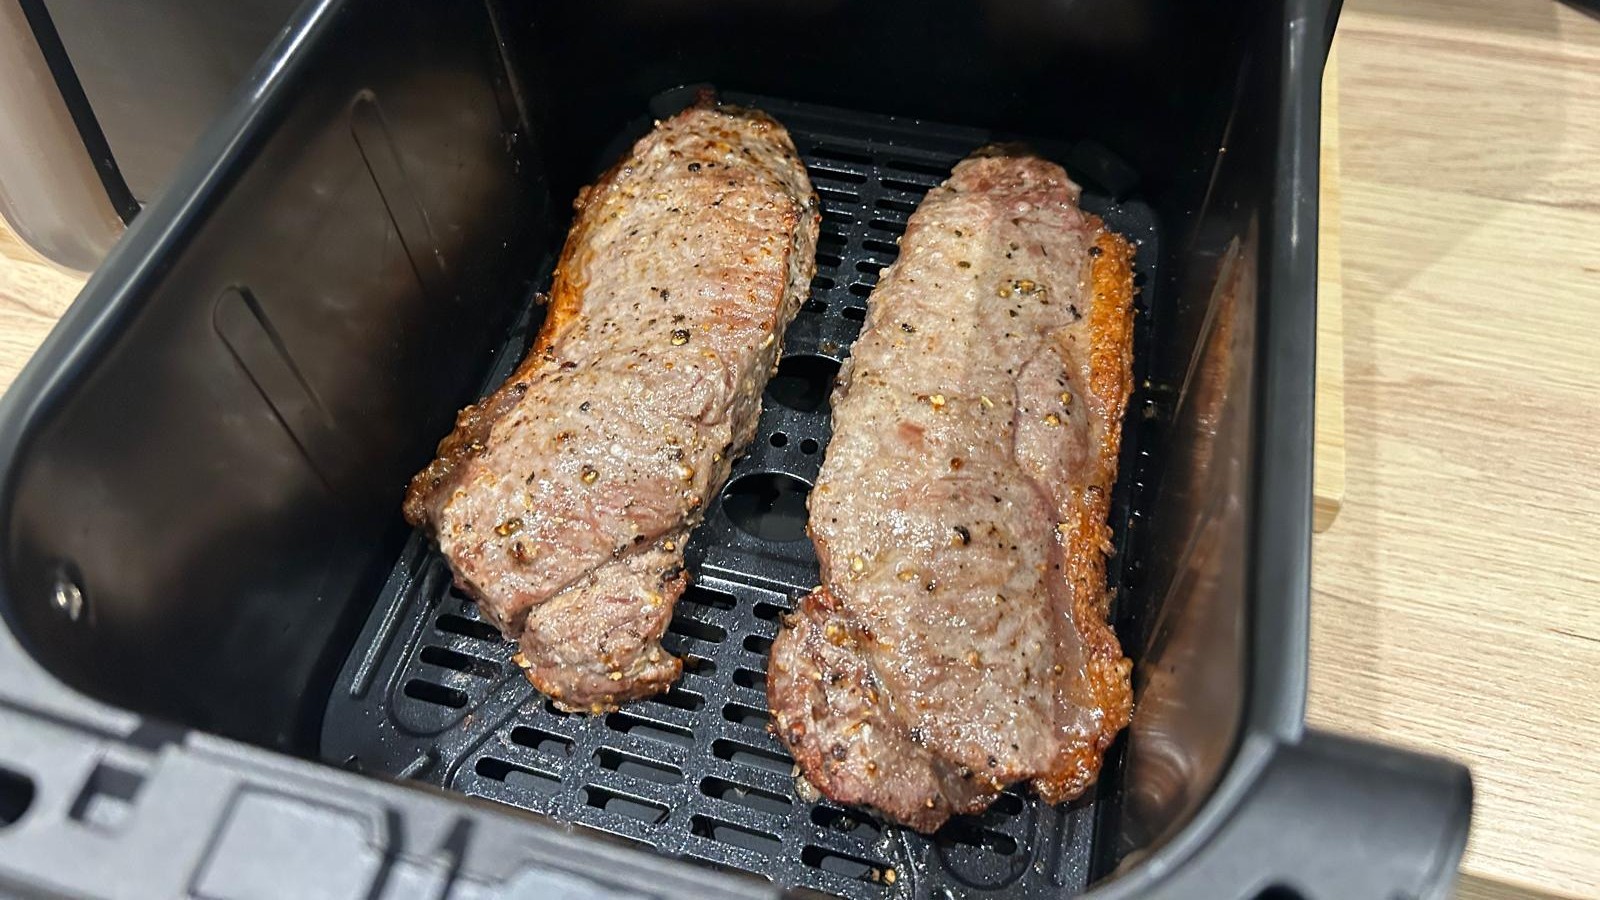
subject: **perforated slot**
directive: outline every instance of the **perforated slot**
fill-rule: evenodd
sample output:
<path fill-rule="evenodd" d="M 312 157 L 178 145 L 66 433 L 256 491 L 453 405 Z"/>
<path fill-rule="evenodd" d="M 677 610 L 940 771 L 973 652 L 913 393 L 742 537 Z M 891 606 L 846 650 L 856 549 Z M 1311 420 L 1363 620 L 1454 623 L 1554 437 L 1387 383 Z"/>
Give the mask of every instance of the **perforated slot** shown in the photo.
<path fill-rule="evenodd" d="M 727 633 L 721 626 L 699 620 L 681 612 L 673 618 L 669 626 L 672 632 L 690 639 L 707 643 L 720 643 L 726 639 Z"/>
<path fill-rule="evenodd" d="M 679 655 L 685 674 L 705 678 L 716 675 L 718 667 L 712 659 L 694 653 L 686 649 L 682 649 L 675 646 L 668 646 L 669 651 Z"/>
<path fill-rule="evenodd" d="M 574 741 L 570 738 L 541 729 L 527 726 L 519 726 L 512 729 L 510 736 L 512 742 L 532 750 L 557 757 L 570 757 L 573 751 Z"/>
<path fill-rule="evenodd" d="M 874 205 L 881 209 L 896 211 L 908 215 L 916 210 L 917 202 L 900 198 L 888 197 L 881 197 L 876 200 Z"/>
<path fill-rule="evenodd" d="M 767 709 L 752 707 L 738 702 L 730 702 L 723 707 L 723 717 L 732 723 L 763 730 L 771 722 L 771 717 Z"/>
<path fill-rule="evenodd" d="M 890 260 L 897 258 L 899 251 L 898 245 L 890 242 L 874 239 L 866 239 L 861 242 L 863 248 Z"/>
<path fill-rule="evenodd" d="M 693 746 L 695 742 L 694 734 L 691 730 L 674 725 L 645 719 L 625 711 L 616 711 L 606 717 L 606 725 L 609 729 L 622 733 L 675 746 Z"/>
<path fill-rule="evenodd" d="M 404 695 L 429 704 L 456 709 L 464 708 L 471 700 L 464 691 L 431 682 L 413 678 L 407 681 L 404 687 Z"/>
<path fill-rule="evenodd" d="M 859 164 L 870 164 L 874 161 L 871 155 L 831 144 L 814 144 L 810 149 L 808 155 L 816 159 Z"/>
<path fill-rule="evenodd" d="M 489 623 L 452 614 L 442 614 L 436 621 L 437 626 L 441 631 L 481 641 L 501 641 L 502 638 L 497 628 Z"/>
<path fill-rule="evenodd" d="M 474 767 L 477 774 L 512 787 L 532 790 L 544 794 L 552 793 L 560 787 L 562 778 L 558 775 L 492 757 L 483 757 L 478 760 Z"/>
<path fill-rule="evenodd" d="M 727 611 L 735 609 L 738 604 L 737 598 L 725 591 L 718 590 L 699 584 L 692 584 L 687 588 L 678 605 L 680 611 L 696 612 L 708 610 Z"/>
<path fill-rule="evenodd" d="M 700 643 L 669 631 L 662 639 L 663 648 L 680 658 L 685 674 L 701 678 L 710 677 L 717 672 L 718 666 L 713 660 L 715 646 Z M 685 695 L 674 696 L 670 693 L 657 698 L 666 705 L 681 709 L 698 709 L 700 701 L 696 692 L 704 686 L 697 681 L 685 681 Z"/>
<path fill-rule="evenodd" d="M 777 853 L 782 850 L 782 842 L 777 836 L 745 826 L 720 821 L 705 815 L 697 815 L 691 818 L 692 826 L 691 831 L 695 835 L 741 848 L 769 854 Z"/>
<path fill-rule="evenodd" d="M 720 739 L 713 742 L 713 756 L 727 761 L 787 775 L 791 774 L 794 766 L 792 759 L 785 754 L 763 748 L 753 747 L 727 740 Z"/>
<path fill-rule="evenodd" d="M 803 864 L 846 878 L 875 883 L 885 882 L 885 870 L 892 868 L 888 863 L 821 847 L 809 845 L 802 849 L 801 860 Z"/>
<path fill-rule="evenodd" d="M 929 189 L 938 183 L 937 179 L 933 178 L 917 181 L 911 181 L 898 178 L 885 177 L 879 180 L 883 187 L 889 189 L 915 195 L 919 198 Z"/>
<path fill-rule="evenodd" d="M 791 809 L 792 804 L 789 798 L 754 786 L 740 784 L 715 777 L 708 777 L 701 782 L 701 791 L 708 796 L 740 805 L 760 812 L 774 814 L 785 814 Z"/>
<path fill-rule="evenodd" d="M 594 760 L 601 768 L 633 777 L 664 784 L 674 784 L 681 783 L 684 777 L 682 771 L 676 767 L 646 758 L 605 747 L 595 750 Z"/>
<path fill-rule="evenodd" d="M 693 712 L 705 706 L 705 698 L 699 694 L 685 689 L 680 686 L 675 686 L 667 692 L 642 702 Z"/>
<path fill-rule="evenodd" d="M 567 718 L 577 714 L 571 713 L 558 709 L 550 699 L 545 698 L 541 704 L 543 713 L 554 718 Z"/>
<path fill-rule="evenodd" d="M 495 678 L 503 672 L 498 662 L 457 652 L 444 647 L 432 646 L 424 646 L 419 655 L 423 662 L 482 678 Z"/>
<path fill-rule="evenodd" d="M 950 175 L 949 167 L 900 158 L 886 157 L 882 162 L 884 167 L 906 173 L 923 176 L 935 183 L 942 181 Z"/>
<path fill-rule="evenodd" d="M 616 792 L 604 787 L 591 785 L 584 788 L 584 800 L 587 805 L 623 816 L 627 818 L 653 825 L 659 825 L 669 819 L 669 811 L 666 806 L 657 802 Z"/>
<path fill-rule="evenodd" d="M 862 813 L 831 806 L 819 805 L 811 808 L 811 818 L 814 823 L 828 830 L 851 836 L 856 839 L 869 844 L 874 843 L 883 835 L 883 827 L 877 821 Z"/>
<path fill-rule="evenodd" d="M 1003 856 L 1010 856 L 1016 853 L 1018 849 L 1017 841 L 1009 835 L 984 827 L 976 820 L 970 817 L 960 817 L 951 821 L 940 833 L 940 841 L 983 850 Z"/>
<path fill-rule="evenodd" d="M 808 169 L 815 181 L 839 181 L 851 184 L 865 184 L 868 180 L 868 176 L 859 172 L 818 163 L 813 163 Z"/>
<path fill-rule="evenodd" d="M 820 198 L 826 202 L 853 205 L 860 203 L 860 196 L 856 192 L 823 183 L 814 183 L 814 187 Z"/>

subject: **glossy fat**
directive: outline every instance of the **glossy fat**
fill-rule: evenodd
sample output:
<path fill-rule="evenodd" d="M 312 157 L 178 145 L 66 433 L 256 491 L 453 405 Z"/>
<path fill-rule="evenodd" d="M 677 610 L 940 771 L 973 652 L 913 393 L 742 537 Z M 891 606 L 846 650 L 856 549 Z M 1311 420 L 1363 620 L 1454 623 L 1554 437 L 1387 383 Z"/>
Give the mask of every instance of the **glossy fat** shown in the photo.
<path fill-rule="evenodd" d="M 1130 248 L 1077 206 L 1079 188 L 1053 163 L 994 149 L 963 161 L 911 216 L 897 262 L 883 273 L 834 398 L 834 432 L 810 505 L 810 532 L 821 562 L 823 585 L 801 603 L 776 640 L 769 676 L 776 729 L 810 782 L 834 800 L 867 806 L 920 830 L 932 831 L 952 814 L 981 810 L 1012 782 L 1029 781 L 1051 803 L 1069 799 L 1093 782 L 1104 750 L 1129 716 L 1128 666 L 1106 621 L 1104 555 L 1110 540 L 1105 522 L 1129 383 Z"/>

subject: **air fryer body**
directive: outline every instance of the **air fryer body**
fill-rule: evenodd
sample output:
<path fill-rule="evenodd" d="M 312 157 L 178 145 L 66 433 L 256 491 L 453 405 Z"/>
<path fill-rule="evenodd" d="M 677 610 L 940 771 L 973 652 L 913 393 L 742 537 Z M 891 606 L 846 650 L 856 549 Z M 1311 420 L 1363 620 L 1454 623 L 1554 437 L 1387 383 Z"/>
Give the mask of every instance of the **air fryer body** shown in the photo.
<path fill-rule="evenodd" d="M 25 777 L 77 797 L 91 784 L 134 782 L 133 824 L 161 814 L 188 823 L 148 894 L 182 883 L 245 886 L 262 876 L 229 841 L 249 841 L 269 860 L 285 821 L 327 836 L 306 888 L 350 884 L 351 896 L 404 896 L 443 860 L 444 890 L 516 891 L 538 885 L 674 896 L 768 890 L 493 808 L 329 768 L 329 705 L 355 698 L 410 625 L 384 613 L 419 544 L 398 518 L 399 495 L 461 405 L 475 399 L 539 324 L 530 297 L 548 275 L 578 191 L 620 151 L 619 139 L 689 85 L 872 116 L 878 142 L 1009 138 L 1056 149 L 1104 201 L 1148 211 L 1146 338 L 1135 405 L 1140 441 L 1124 464 L 1127 558 L 1119 560 L 1115 624 L 1135 665 L 1136 713 L 1081 842 L 1101 896 L 1250 896 L 1275 885 L 1360 897 L 1364 885 L 1416 897 L 1447 879 L 1465 833 L 1466 775 L 1451 766 L 1303 734 L 1310 500 L 1319 77 L 1334 14 L 1321 0 L 1191 3 L 1037 0 L 1022 2 L 668 2 L 385 4 L 369 0 L 320 0 L 306 4 L 156 202 L 144 211 L 0 405 L 0 694 L 6 701 L 0 768 L 26 764 Z M 6 877 L 91 893 L 114 886 L 114 866 L 138 860 L 137 835 L 98 836 L 100 861 L 71 873 L 48 868 L 79 839 L 70 798 L 32 811 L 33 828 L 0 832 Z M 1341 838 L 1368 828 L 1370 793 L 1403 798 L 1381 849 L 1341 849 Z M 36 746 L 101 748 L 42 760 L 14 736 L 27 730 Z M 1339 797 L 1308 822 L 1310 795 Z M 128 778 L 101 774 L 108 751 Z"/>

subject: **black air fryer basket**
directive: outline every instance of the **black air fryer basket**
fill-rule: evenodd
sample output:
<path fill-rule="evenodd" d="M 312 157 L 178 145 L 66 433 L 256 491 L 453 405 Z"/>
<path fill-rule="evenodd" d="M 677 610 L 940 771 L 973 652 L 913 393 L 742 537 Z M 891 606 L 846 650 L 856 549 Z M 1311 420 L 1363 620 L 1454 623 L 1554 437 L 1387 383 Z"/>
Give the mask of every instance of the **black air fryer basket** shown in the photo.
<path fill-rule="evenodd" d="M 312 0 L 299 12 L 159 202 L 144 211 L 0 405 L 0 883 L 28 893 L 132 897 L 563 897 L 1128 898 L 1443 898 L 1465 842 L 1471 786 L 1459 766 L 1305 730 L 1319 82 L 1336 0 L 1171 3 L 1119 0 L 449 3 Z M 1136 716 L 1087 797 L 1053 808 L 1017 790 L 928 838 L 793 791 L 793 763 L 766 729 L 765 660 L 779 618 L 818 578 L 802 514 L 830 434 L 826 392 L 863 322 L 869 293 L 916 204 L 966 153 L 992 140 L 1022 140 L 1063 164 L 1084 189 L 1084 205 L 1137 243 L 1136 378 L 1113 514 L 1115 625 L 1135 666 Z M 651 126 L 705 89 L 772 113 L 790 129 L 823 203 L 817 275 L 766 397 L 759 434 L 688 548 L 692 583 L 666 638 L 686 672 L 670 693 L 600 717 L 561 714 L 533 691 L 429 544 L 399 521 L 399 494 L 460 407 L 498 384 L 527 348 L 575 194 Z"/>

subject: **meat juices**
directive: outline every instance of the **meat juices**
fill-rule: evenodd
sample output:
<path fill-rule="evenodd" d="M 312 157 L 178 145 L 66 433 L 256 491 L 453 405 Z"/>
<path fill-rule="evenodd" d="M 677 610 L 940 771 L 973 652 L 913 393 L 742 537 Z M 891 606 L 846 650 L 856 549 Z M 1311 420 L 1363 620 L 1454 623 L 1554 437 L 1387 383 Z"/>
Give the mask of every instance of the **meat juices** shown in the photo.
<path fill-rule="evenodd" d="M 1131 717 L 1130 664 L 1107 622 L 1106 555 L 1111 549 L 1107 517 L 1131 375 L 1131 246 L 1077 206 L 1079 189 L 1058 165 L 1005 148 L 988 148 L 961 162 L 910 218 L 897 262 L 884 271 L 870 298 L 868 320 L 835 389 L 833 436 L 808 508 L 823 581 L 786 622 L 773 646 L 768 682 L 776 732 L 813 786 L 835 801 L 866 806 L 919 831 L 932 832 L 952 815 L 982 811 L 1006 786 L 1026 780 L 1051 804 L 1074 798 L 1095 781 L 1105 749 Z"/>
<path fill-rule="evenodd" d="M 732 460 L 754 436 L 763 389 L 781 352 L 782 335 L 803 301 L 814 273 L 819 218 L 816 197 L 792 141 L 783 127 L 762 113 L 705 103 L 663 121 L 575 202 L 576 216 L 555 272 L 545 323 L 531 352 L 502 388 L 462 412 L 431 464 L 413 479 L 405 503 L 406 517 L 436 538 L 459 584 L 508 638 L 521 641 L 521 661 L 531 682 L 564 709 L 597 712 L 668 689 L 682 667 L 659 643 L 684 586 L 683 544 L 730 473 Z"/>

